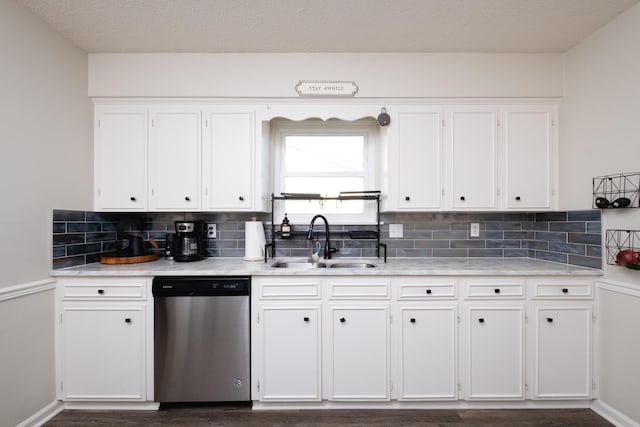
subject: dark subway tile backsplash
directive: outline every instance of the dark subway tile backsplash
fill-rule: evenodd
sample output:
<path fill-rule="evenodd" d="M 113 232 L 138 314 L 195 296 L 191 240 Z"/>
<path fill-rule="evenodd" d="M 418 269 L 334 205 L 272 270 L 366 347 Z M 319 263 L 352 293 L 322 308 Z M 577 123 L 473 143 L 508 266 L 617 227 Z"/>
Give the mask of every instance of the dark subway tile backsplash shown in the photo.
<path fill-rule="evenodd" d="M 88 212 L 83 211 L 67 210 L 53 210 L 53 223 L 60 222 L 84 222 L 87 220 L 87 216 Z"/>
<path fill-rule="evenodd" d="M 590 221 L 601 222 L 601 212 L 598 210 L 584 210 L 582 211 L 569 211 L 567 221 L 581 221 L 585 222 Z"/>
<path fill-rule="evenodd" d="M 558 221 L 563 222 L 567 221 L 567 212 L 543 212 L 534 214 L 535 222 L 545 222 Z"/>
<path fill-rule="evenodd" d="M 387 244 L 387 257 L 524 257 L 594 268 L 602 268 L 601 218 L 599 209 L 583 211 L 518 213 L 496 212 L 381 213 L 381 242 Z M 53 239 L 53 269 L 98 262 L 101 254 L 113 252 L 118 248 L 118 241 L 133 233 L 139 233 L 145 240 L 154 239 L 163 253 L 166 233 L 174 233 L 174 220 L 196 220 L 217 224 L 218 237 L 206 243 L 207 257 L 244 257 L 244 223 L 255 217 L 264 222 L 267 242 L 271 240 L 270 214 L 259 213 L 108 213 L 62 210 L 54 210 L 52 227 Z M 369 230 L 370 226 L 331 226 L 332 242 L 339 250 L 334 257 L 375 257 L 377 253 L 375 239 L 349 239 L 349 230 Z M 277 239 L 276 256 L 309 256 L 312 243 L 302 235 L 286 240 Z M 390 223 L 403 225 L 403 238 L 389 238 Z M 470 237 L 470 223 L 479 223 L 479 237 Z M 307 226 L 294 224 L 294 229 L 306 230 Z"/>

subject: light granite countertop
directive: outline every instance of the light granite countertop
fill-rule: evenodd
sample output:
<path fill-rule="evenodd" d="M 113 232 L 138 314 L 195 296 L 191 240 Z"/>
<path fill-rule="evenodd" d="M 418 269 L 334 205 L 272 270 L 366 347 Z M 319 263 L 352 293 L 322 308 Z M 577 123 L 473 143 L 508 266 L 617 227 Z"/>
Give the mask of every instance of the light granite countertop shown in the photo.
<path fill-rule="evenodd" d="M 377 264 L 375 268 L 322 268 L 300 269 L 275 268 L 270 265 L 277 261 L 305 261 L 300 258 L 280 258 L 270 259 L 266 264 L 262 261 L 245 261 L 240 258 L 208 258 L 202 261 L 190 262 L 179 262 L 163 259 L 144 263 L 120 265 L 109 265 L 96 263 L 50 271 L 51 276 L 182 276 L 187 275 L 210 276 L 317 276 L 321 275 L 336 276 L 343 275 L 374 276 L 439 276 L 446 275 L 469 276 L 509 275 L 534 276 L 602 276 L 603 270 L 568 265 L 526 258 L 391 258 L 386 264 L 382 259 L 342 258 L 334 259 L 329 262 L 361 263 L 366 262 Z"/>

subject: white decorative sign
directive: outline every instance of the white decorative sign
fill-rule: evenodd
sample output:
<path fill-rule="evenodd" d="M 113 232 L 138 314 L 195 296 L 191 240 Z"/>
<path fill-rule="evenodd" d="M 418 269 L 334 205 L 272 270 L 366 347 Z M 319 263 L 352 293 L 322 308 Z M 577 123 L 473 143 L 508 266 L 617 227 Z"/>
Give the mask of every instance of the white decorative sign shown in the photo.
<path fill-rule="evenodd" d="M 359 89 L 355 82 L 351 81 L 299 81 L 295 88 L 295 89 L 299 96 L 355 96 Z"/>

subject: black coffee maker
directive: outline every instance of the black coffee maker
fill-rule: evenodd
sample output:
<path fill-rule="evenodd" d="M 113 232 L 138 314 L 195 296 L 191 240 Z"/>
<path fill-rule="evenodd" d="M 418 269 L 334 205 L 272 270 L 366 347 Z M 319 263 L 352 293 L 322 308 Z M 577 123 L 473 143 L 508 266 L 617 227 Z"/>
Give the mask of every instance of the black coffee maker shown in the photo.
<path fill-rule="evenodd" d="M 175 227 L 176 233 L 173 251 L 173 260 L 179 262 L 188 262 L 201 260 L 205 258 L 205 249 L 203 240 L 204 234 L 204 223 L 199 221 L 175 221 Z"/>

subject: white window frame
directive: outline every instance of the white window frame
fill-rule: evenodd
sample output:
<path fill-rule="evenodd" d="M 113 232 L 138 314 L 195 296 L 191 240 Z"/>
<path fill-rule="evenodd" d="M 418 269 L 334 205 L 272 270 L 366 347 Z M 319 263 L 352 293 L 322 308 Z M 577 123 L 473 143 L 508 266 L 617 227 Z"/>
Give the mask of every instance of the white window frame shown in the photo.
<path fill-rule="evenodd" d="M 284 186 L 285 177 L 284 172 L 284 141 L 287 136 L 296 135 L 319 135 L 344 134 L 363 135 L 364 139 L 364 190 L 377 190 L 378 176 L 377 162 L 379 146 L 379 128 L 374 118 L 351 121 L 332 119 L 325 121 L 318 119 L 310 119 L 298 122 L 284 119 L 274 119 L 271 124 L 273 167 L 272 171 L 274 194 L 278 196 L 285 191 Z M 345 214 L 325 213 L 319 208 L 317 214 L 323 214 L 332 225 L 360 225 L 375 224 L 377 220 L 377 207 L 375 202 L 364 200 L 363 205 L 363 212 L 359 214 Z M 308 225 L 314 214 L 299 214 L 287 212 L 289 220 L 293 224 Z M 274 221 L 279 224 L 285 213 L 285 202 L 276 202 L 274 206 Z M 331 200 L 326 203 L 336 203 Z"/>

